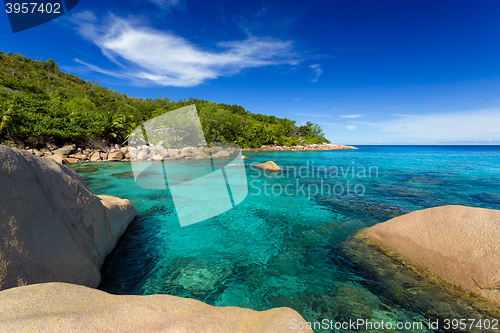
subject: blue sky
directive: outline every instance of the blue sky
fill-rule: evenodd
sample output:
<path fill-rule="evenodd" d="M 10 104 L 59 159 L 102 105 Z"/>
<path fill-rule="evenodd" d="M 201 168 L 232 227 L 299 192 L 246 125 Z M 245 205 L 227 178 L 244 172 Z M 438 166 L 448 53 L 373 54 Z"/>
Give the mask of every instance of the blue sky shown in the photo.
<path fill-rule="evenodd" d="M 274 115 L 296 120 L 298 125 L 308 120 L 320 124 L 329 140 L 336 143 L 355 144 L 500 143 L 500 0 L 468 1 L 217 1 L 163 0 L 81 1 L 73 10 L 56 20 L 13 35 L 5 13 L 0 20 L 0 51 L 20 53 L 34 59 L 54 59 L 62 70 L 130 95 L 143 98 L 165 95 L 174 100 L 192 97 L 241 106 L 252 112 Z"/>

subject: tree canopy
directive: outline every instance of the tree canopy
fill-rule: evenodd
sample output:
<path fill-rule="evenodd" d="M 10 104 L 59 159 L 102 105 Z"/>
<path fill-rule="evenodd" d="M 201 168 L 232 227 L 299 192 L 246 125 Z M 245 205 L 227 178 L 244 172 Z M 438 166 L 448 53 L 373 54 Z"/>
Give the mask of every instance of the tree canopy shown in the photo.
<path fill-rule="evenodd" d="M 112 143 L 122 143 L 135 128 L 146 121 L 170 111 L 192 104 L 196 106 L 207 142 L 229 142 L 237 144 L 243 148 L 253 148 L 265 145 L 300 145 L 299 137 L 304 138 L 306 143 L 316 143 L 327 142 L 319 125 L 308 122 L 302 126 L 297 126 L 293 120 L 249 112 L 239 105 L 232 105 L 191 98 L 174 101 L 165 96 L 152 99 L 135 98 L 101 86 L 96 81 L 86 81 L 76 76 L 62 72 L 55 61 L 51 59 L 44 61 L 32 60 L 22 55 L 0 52 L 0 97 L 1 113 L 0 142 L 8 140 L 30 144 L 42 145 L 49 142 L 59 144 L 70 142 L 83 142 L 95 139 L 105 139 Z"/>

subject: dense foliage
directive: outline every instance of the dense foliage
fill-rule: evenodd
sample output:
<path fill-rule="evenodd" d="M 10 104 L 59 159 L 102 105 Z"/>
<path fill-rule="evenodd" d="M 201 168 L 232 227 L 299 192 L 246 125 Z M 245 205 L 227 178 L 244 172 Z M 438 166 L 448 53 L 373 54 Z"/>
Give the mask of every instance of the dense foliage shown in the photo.
<path fill-rule="evenodd" d="M 143 122 L 166 112 L 192 104 L 196 105 L 207 142 L 232 142 L 244 147 L 259 147 L 263 145 L 298 145 L 300 136 L 308 143 L 327 142 L 319 125 L 308 122 L 305 126 L 296 126 L 294 121 L 288 119 L 252 113 L 237 105 L 229 105 L 190 98 L 177 101 L 169 100 L 166 96 L 153 100 L 136 98 L 99 86 L 95 81 L 85 81 L 76 76 L 60 71 L 57 64 L 51 59 L 44 61 L 31 60 L 22 55 L 0 53 L 0 142 L 10 140 L 38 146 L 48 143 L 85 142 L 104 138 L 110 142 L 121 143 L 125 141 L 129 133 Z"/>

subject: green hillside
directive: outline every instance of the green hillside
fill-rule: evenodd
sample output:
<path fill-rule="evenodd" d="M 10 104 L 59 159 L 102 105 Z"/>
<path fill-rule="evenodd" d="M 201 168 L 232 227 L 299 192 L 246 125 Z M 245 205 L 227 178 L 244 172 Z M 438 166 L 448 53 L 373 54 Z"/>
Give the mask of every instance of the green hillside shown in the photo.
<path fill-rule="evenodd" d="M 233 142 L 243 148 L 267 145 L 300 145 L 299 137 L 305 138 L 306 143 L 316 143 L 327 142 L 319 125 L 308 122 L 305 126 L 296 126 L 294 121 L 284 118 L 251 113 L 238 105 L 230 105 L 191 98 L 177 101 L 170 100 L 166 97 L 155 99 L 143 99 L 131 97 L 100 86 L 95 81 L 86 81 L 76 76 L 60 71 L 57 64 L 51 59 L 44 61 L 35 61 L 18 54 L 0 52 L 0 143 L 12 142 L 37 147 L 52 143 L 60 145 L 69 142 L 91 146 L 92 142 L 104 139 L 111 143 L 123 143 L 127 138 L 128 134 L 142 122 L 175 109 L 192 104 L 196 105 L 206 138 L 208 142 Z"/>

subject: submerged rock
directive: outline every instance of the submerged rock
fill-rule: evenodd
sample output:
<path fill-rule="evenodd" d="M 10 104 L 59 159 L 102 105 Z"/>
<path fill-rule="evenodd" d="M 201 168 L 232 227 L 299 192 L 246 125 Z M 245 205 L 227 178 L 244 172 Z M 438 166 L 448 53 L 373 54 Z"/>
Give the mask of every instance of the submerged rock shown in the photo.
<path fill-rule="evenodd" d="M 458 206 L 445 206 L 413 212 L 363 230 L 356 236 L 365 239 L 384 249 L 389 253 L 393 252 L 402 258 L 447 282 L 494 302 L 500 304 L 500 211 L 496 210 Z"/>
<path fill-rule="evenodd" d="M 480 320 L 496 318 L 500 319 L 500 310 L 497 306 L 470 294 L 465 294 L 458 288 L 446 283 L 441 282 L 413 269 L 406 263 L 400 262 L 399 258 L 387 256 L 380 248 L 356 237 L 350 237 L 338 247 L 334 249 L 333 255 L 343 262 L 356 274 L 363 278 L 359 281 L 361 285 L 375 295 L 379 295 L 379 299 L 386 305 L 380 304 L 378 308 L 382 309 L 388 306 L 394 309 L 404 309 L 408 313 L 422 313 L 427 319 L 446 318 L 472 318 Z M 444 321 L 440 319 L 440 328 L 444 329 Z M 406 319 L 398 318 L 399 322 Z M 347 317 L 352 319 L 352 313 Z M 394 310 L 386 309 L 391 312 Z"/>
<path fill-rule="evenodd" d="M 298 329 L 305 326 L 305 320 L 295 311 L 289 308 L 278 308 L 262 311 L 233 307 L 214 307 L 197 300 L 167 295 L 134 296 L 136 295 L 114 295 L 81 286 L 62 283 L 46 283 L 15 288 L 0 292 L 0 331 L 5 332 L 153 332 L 201 332 L 205 333 L 218 332 L 314 332 L 310 329 Z M 295 323 L 296 327 L 292 327 L 291 323 Z"/>
<path fill-rule="evenodd" d="M 90 193 L 83 181 L 75 172 L 47 158 L 40 158 L 23 151 L 0 146 L 0 234 L 3 240 L 0 244 L 0 290 L 28 284 L 47 282 L 67 282 L 94 287 L 99 285 L 101 278 L 99 270 L 103 263 L 105 256 L 113 249 L 119 238 L 136 215 L 136 211 L 128 200 L 105 196 L 96 196 Z"/>

